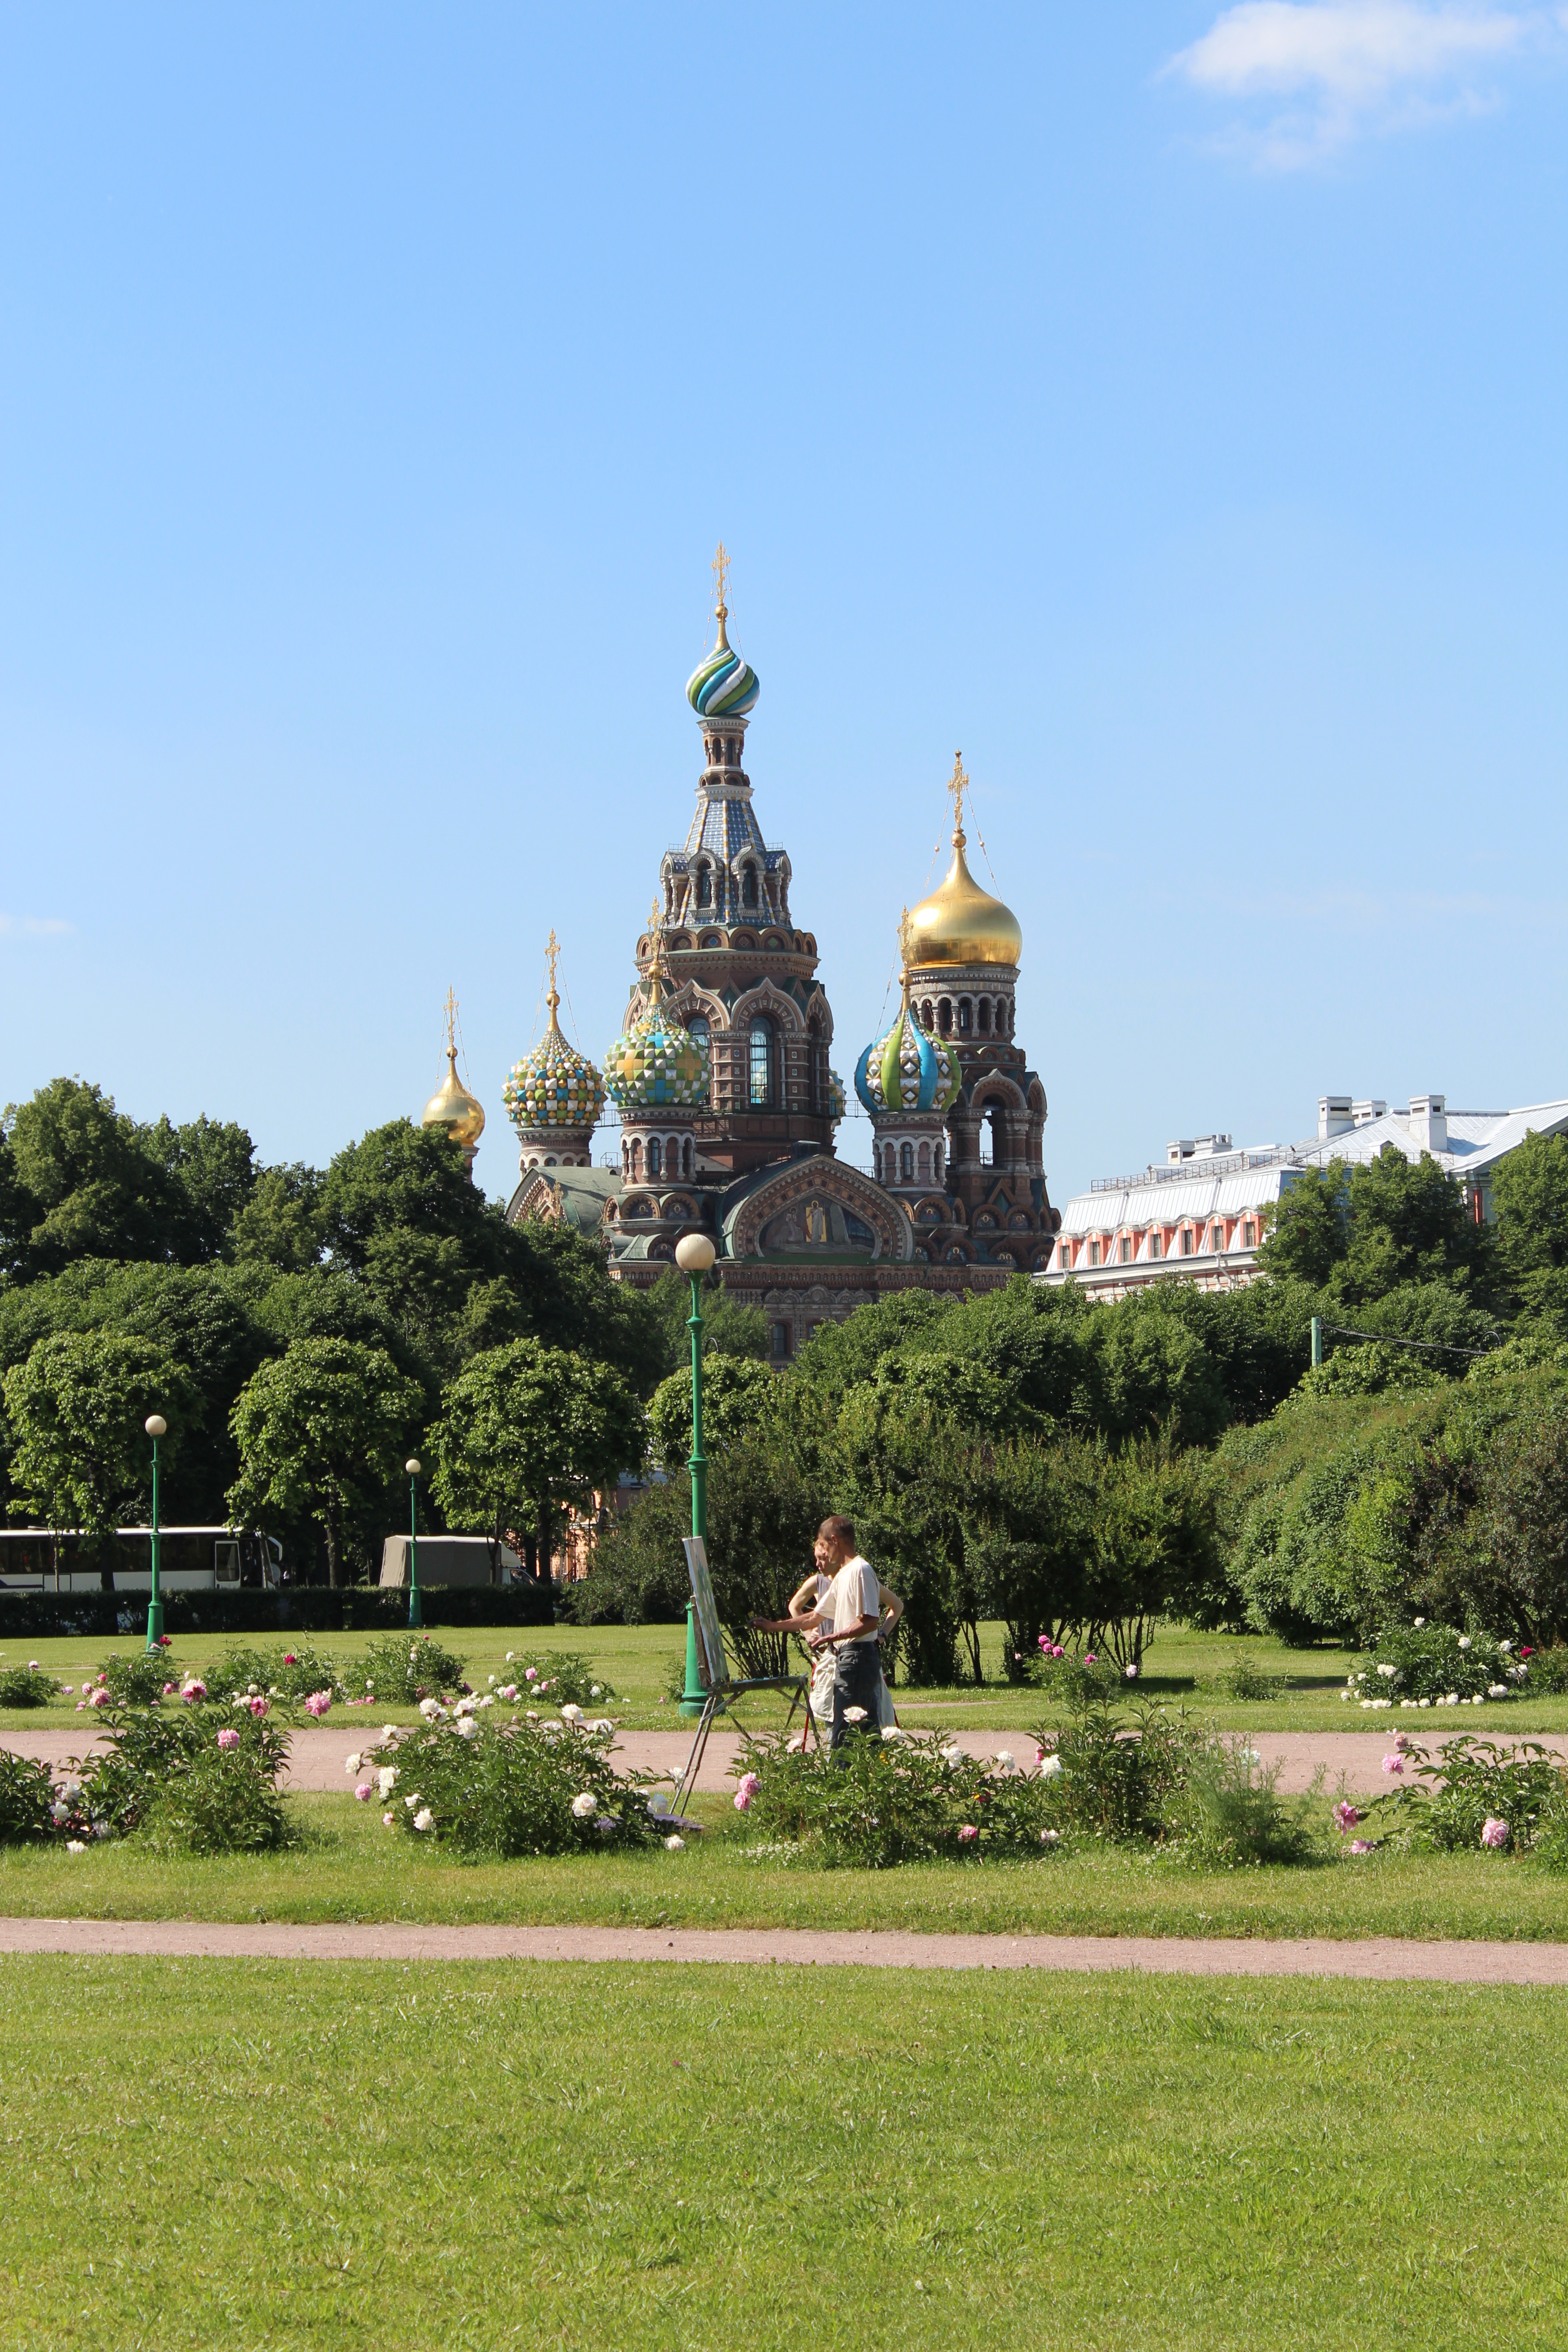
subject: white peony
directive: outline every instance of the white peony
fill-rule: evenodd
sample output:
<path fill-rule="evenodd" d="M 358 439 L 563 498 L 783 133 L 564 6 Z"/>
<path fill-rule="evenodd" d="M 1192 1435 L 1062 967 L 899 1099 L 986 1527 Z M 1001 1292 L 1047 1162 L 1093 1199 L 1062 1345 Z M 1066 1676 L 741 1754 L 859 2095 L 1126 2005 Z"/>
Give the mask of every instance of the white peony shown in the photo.
<path fill-rule="evenodd" d="M 585 1819 L 594 1814 L 596 1809 L 596 1799 L 591 1791 L 584 1790 L 572 1800 L 572 1811 L 577 1819 Z"/>
<path fill-rule="evenodd" d="M 359 1751 L 349 1755 L 345 1760 L 345 1771 L 352 1777 L 356 1775 L 361 1768 L 363 1759 Z"/>
<path fill-rule="evenodd" d="M 685 1841 L 678 1834 L 671 1834 L 663 1841 L 666 1850 L 672 1853 L 683 1851 L 685 1847 Z"/>
<path fill-rule="evenodd" d="M 584 1711 L 579 1705 L 569 1703 L 562 1706 L 561 1713 L 563 1720 L 575 1725 L 583 1720 Z"/>
<path fill-rule="evenodd" d="M 469 1740 L 477 1738 L 479 1727 L 472 1717 L 465 1717 L 456 1721 L 452 1727 L 460 1738 Z"/>
<path fill-rule="evenodd" d="M 1468 1652 L 1472 1646 L 1471 1637 L 1468 1635 L 1460 1635 L 1458 1639 L 1458 1645 L 1461 1652 Z"/>
<path fill-rule="evenodd" d="M 1043 1778 L 1050 1778 L 1058 1776 L 1065 1770 L 1060 1756 L 1053 1753 L 1042 1759 L 1039 1769 L 1039 1775 Z"/>
<path fill-rule="evenodd" d="M 399 1777 L 399 1769 L 395 1765 L 381 1767 L 377 1774 L 377 1783 L 380 1795 L 384 1798 L 389 1795 L 395 1787 Z"/>
<path fill-rule="evenodd" d="M 1005 1772 L 1013 1769 L 1015 1763 L 1015 1758 L 1012 1751 L 995 1751 L 991 1760 Z"/>
<path fill-rule="evenodd" d="M 428 1807 L 424 1807 L 415 1814 L 413 1825 L 416 1831 L 422 1832 L 429 1831 L 433 1825 L 433 1814 Z"/>

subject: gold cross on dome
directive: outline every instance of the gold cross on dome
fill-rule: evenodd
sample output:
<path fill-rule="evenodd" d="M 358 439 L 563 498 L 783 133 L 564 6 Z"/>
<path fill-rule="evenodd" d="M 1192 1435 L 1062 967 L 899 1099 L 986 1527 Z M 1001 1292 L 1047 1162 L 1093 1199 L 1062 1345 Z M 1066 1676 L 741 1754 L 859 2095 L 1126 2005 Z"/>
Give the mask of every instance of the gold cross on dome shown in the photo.
<path fill-rule="evenodd" d="M 954 771 L 946 788 L 952 798 L 954 806 L 954 840 L 959 843 L 963 831 L 963 796 L 969 786 L 969 780 L 963 768 L 961 751 L 955 752 Z"/>
<path fill-rule="evenodd" d="M 900 942 L 901 960 L 906 970 L 911 963 L 915 940 L 914 924 L 908 906 L 902 908 L 898 934 Z"/>
<path fill-rule="evenodd" d="M 556 971 L 559 950 L 559 944 L 552 926 L 548 938 L 546 951 L 548 972 L 548 985 L 546 1000 L 553 1017 L 559 1004 L 556 978 Z"/>
<path fill-rule="evenodd" d="M 456 1049 L 457 1002 L 454 990 L 449 985 L 444 1008 L 448 1052 L 455 1055 Z"/>
<path fill-rule="evenodd" d="M 715 614 L 721 619 L 727 617 L 725 595 L 730 560 L 721 541 L 718 546 L 712 564 L 715 585 Z"/>

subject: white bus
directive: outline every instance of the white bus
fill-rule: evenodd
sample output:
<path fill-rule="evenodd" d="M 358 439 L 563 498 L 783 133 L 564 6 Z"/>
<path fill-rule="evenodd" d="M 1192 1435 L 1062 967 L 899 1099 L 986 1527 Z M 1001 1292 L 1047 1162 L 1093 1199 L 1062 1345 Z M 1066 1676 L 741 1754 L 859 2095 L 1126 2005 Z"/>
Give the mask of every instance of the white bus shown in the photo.
<path fill-rule="evenodd" d="M 118 1528 L 112 1547 L 96 1548 L 79 1533 L 38 1528 L 0 1528 L 0 1591 L 88 1593 L 110 1589 L 119 1593 L 150 1593 L 152 1579 L 151 1530 L 144 1527 Z M 163 1592 L 277 1587 L 281 1583 L 282 1552 L 279 1541 L 259 1532 L 241 1532 L 221 1526 L 166 1526 L 160 1528 L 160 1583 Z M 112 1585 L 105 1588 L 104 1570 L 111 1570 Z"/>

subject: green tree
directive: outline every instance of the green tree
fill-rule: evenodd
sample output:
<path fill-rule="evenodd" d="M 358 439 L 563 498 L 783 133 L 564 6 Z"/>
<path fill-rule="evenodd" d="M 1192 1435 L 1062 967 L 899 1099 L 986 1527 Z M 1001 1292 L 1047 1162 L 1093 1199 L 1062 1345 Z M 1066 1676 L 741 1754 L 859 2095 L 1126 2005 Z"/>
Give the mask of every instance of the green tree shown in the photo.
<path fill-rule="evenodd" d="M 11 1442 L 10 1477 L 22 1506 L 52 1528 L 79 1530 L 98 1549 L 104 1589 L 113 1590 L 113 1531 L 133 1510 L 141 1515 L 150 1484 L 151 1454 L 143 1421 L 155 1410 L 175 1423 L 182 1400 L 180 1382 L 166 1355 L 147 1339 L 98 1332 L 58 1332 L 37 1341 L 26 1360 L 5 1373 L 3 1391 Z"/>
<path fill-rule="evenodd" d="M 1497 1250 L 1503 1278 L 1526 1316 L 1542 1321 L 1560 1336 L 1568 1337 L 1568 1136 L 1543 1136 L 1531 1130 L 1520 1146 L 1499 1162 L 1493 1181 Z"/>
<path fill-rule="evenodd" d="M 1086 1632 L 1097 1648 L 1107 1648 L 1120 1665 L 1138 1667 L 1156 1619 L 1200 1616 L 1209 1610 L 1222 1574 L 1217 1544 L 1215 1496 L 1207 1456 L 1193 1449 L 1180 1449 L 1168 1430 L 1103 1454 L 1096 1484 L 1092 1548 L 1085 1594 Z"/>
<path fill-rule="evenodd" d="M 1296 1281 L 1320 1290 L 1344 1256 L 1348 1244 L 1348 1167 L 1343 1160 L 1335 1156 L 1325 1168 L 1305 1168 L 1296 1172 L 1277 1201 L 1261 1212 L 1265 1235 L 1258 1253 L 1258 1264 L 1278 1279 Z"/>
<path fill-rule="evenodd" d="M 175 1127 L 165 1116 L 136 1133 L 141 1149 L 168 1176 L 182 1209 L 178 1229 L 169 1237 L 168 1253 L 185 1264 L 195 1265 L 232 1255 L 232 1229 L 254 1192 L 257 1181 L 254 1147 L 248 1132 L 235 1122 L 215 1121 L 202 1114 L 195 1121 Z"/>
<path fill-rule="evenodd" d="M 783 1382 L 765 1364 L 745 1356 L 717 1356 L 703 1362 L 704 1454 L 710 1459 L 765 1425 L 777 1412 Z M 692 1446 L 692 1383 L 689 1365 L 669 1375 L 655 1391 L 648 1406 L 648 1426 L 656 1460 L 671 1473 L 688 1463 Z"/>
<path fill-rule="evenodd" d="M 185 1234 L 186 1201 L 177 1180 L 145 1150 L 141 1131 L 96 1086 L 62 1076 L 39 1090 L 25 1105 L 8 1107 L 4 1118 L 10 1138 L 16 1181 L 33 1204 L 33 1223 L 26 1239 L 31 1270 L 47 1273 L 82 1257 L 165 1260 L 178 1254 L 174 1244 Z"/>
<path fill-rule="evenodd" d="M 234 1217 L 230 1235 L 231 1252 L 237 1262 L 258 1264 L 286 1273 L 302 1272 L 318 1265 L 321 1255 L 321 1173 L 300 1162 L 264 1168 Z"/>
<path fill-rule="evenodd" d="M 479 1353 L 449 1385 L 429 1440 L 437 1461 L 432 1488 L 450 1525 L 501 1537 L 510 1527 L 525 1530 L 536 1573 L 546 1576 L 561 1516 L 569 1507 L 587 1507 L 594 1490 L 613 1486 L 621 1472 L 639 1468 L 645 1442 L 642 1412 L 626 1384 L 606 1367 L 530 1339 Z"/>
<path fill-rule="evenodd" d="M 271 1516 L 311 1521 L 321 1531 L 331 1585 L 339 1585 L 346 1537 L 355 1524 L 386 1504 L 420 1406 L 420 1391 L 383 1349 L 324 1337 L 294 1340 L 281 1356 L 263 1363 L 240 1391 L 230 1417 L 240 1468 L 227 1502 L 236 1524 L 258 1525 Z"/>
<path fill-rule="evenodd" d="M 1439 1281 L 1468 1287 L 1485 1281 L 1490 1245 L 1487 1230 L 1474 1223 L 1459 1189 L 1428 1152 L 1413 1162 L 1394 1144 L 1385 1144 L 1375 1158 L 1351 1170 L 1347 1190 L 1349 1234 L 1342 1265 L 1332 1271 L 1331 1285 L 1348 1304 L 1379 1299 L 1403 1285 Z"/>
<path fill-rule="evenodd" d="M 765 1360 L 769 1352 L 768 1319 L 761 1309 L 739 1306 L 726 1289 L 717 1265 L 705 1276 L 702 1287 L 703 1348 L 705 1356 L 750 1358 Z M 690 1278 L 671 1266 L 643 1297 L 658 1331 L 666 1376 L 689 1363 Z"/>

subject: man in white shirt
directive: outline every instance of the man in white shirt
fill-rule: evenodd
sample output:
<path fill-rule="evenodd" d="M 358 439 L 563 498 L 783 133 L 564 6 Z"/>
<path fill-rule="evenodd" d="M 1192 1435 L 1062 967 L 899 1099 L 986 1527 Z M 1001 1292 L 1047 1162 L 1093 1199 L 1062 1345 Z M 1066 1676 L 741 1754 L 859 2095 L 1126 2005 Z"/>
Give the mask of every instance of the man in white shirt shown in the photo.
<path fill-rule="evenodd" d="M 827 1625 L 820 1644 L 837 1654 L 828 1746 L 833 1752 L 857 1733 L 879 1731 L 881 1666 L 878 1638 L 881 1602 L 879 1580 L 874 1569 L 858 1553 L 853 1524 L 846 1517 L 835 1517 L 824 1521 L 814 1548 L 820 1570 L 833 1579 L 829 1592 L 807 1622 Z"/>

